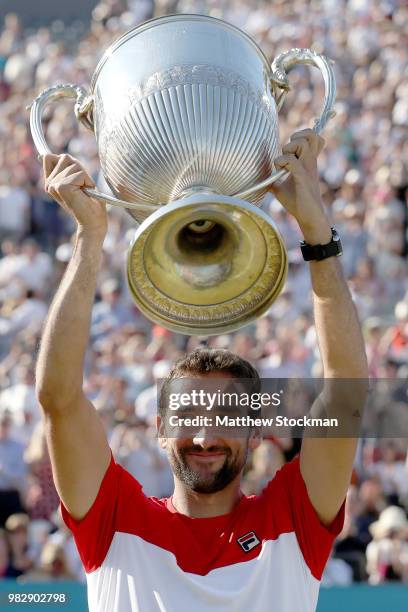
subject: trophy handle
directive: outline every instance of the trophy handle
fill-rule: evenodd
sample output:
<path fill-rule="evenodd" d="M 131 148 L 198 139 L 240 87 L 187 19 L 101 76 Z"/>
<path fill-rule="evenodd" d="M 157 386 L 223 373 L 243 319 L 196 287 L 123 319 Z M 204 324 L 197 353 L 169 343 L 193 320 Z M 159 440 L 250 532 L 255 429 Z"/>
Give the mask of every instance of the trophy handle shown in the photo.
<path fill-rule="evenodd" d="M 69 84 L 59 84 L 43 91 L 26 109 L 31 109 L 30 118 L 30 127 L 33 141 L 40 156 L 52 153 L 46 141 L 42 124 L 42 118 L 44 109 L 47 103 L 53 101 L 63 98 L 73 98 L 76 100 L 74 109 L 76 117 L 87 129 L 94 131 L 92 108 L 93 106 L 93 100 L 92 96 L 88 96 L 85 89 L 80 86 Z M 139 212 L 141 221 L 161 206 L 158 205 L 152 205 L 140 203 L 132 203 L 121 200 L 113 196 L 101 193 L 94 189 L 87 188 L 82 190 L 89 196 L 97 199 L 109 204 Z M 137 214 L 133 214 L 134 218 L 138 221 Z"/>
<path fill-rule="evenodd" d="M 336 93 L 336 85 L 334 73 L 332 66 L 334 61 L 312 51 L 308 49 L 292 49 L 277 56 L 272 63 L 272 67 L 271 84 L 278 112 L 281 108 L 287 93 L 291 88 L 289 83 L 288 74 L 293 67 L 299 64 L 305 64 L 315 66 L 321 71 L 325 85 L 325 94 L 323 107 L 319 118 L 315 119 L 313 129 L 318 135 L 325 126 L 330 118 L 336 114 L 333 109 Z M 280 179 L 287 177 L 289 173 L 285 170 L 280 170 L 275 172 L 267 179 L 253 187 L 234 195 L 234 197 L 238 197 L 243 199 L 255 192 L 265 188 Z M 279 93 L 278 89 L 282 89 Z"/>

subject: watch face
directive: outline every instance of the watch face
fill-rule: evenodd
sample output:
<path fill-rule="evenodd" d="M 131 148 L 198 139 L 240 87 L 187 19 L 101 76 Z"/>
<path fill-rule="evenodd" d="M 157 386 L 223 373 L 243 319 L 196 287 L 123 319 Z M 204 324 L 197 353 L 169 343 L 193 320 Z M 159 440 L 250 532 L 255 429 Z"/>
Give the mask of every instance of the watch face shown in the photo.
<path fill-rule="evenodd" d="M 333 235 L 332 243 L 336 246 L 337 250 L 336 257 L 337 257 L 341 256 L 343 252 L 342 247 L 342 246 L 339 235 L 338 235 L 336 231 Z"/>

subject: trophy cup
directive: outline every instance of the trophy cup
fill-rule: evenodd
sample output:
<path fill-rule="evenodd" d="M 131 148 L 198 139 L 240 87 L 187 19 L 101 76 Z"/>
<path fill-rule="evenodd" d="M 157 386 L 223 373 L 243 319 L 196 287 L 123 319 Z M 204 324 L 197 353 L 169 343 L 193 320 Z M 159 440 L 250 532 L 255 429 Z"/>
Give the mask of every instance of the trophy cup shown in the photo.
<path fill-rule="evenodd" d="M 78 120 L 95 133 L 103 174 L 114 195 L 105 195 L 93 189 L 83 189 L 87 194 L 113 205 L 124 207 L 139 225 L 128 253 L 127 276 L 132 297 L 141 311 L 151 320 L 173 331 L 194 335 L 220 334 L 237 329 L 264 313 L 283 289 L 287 271 L 287 253 L 278 229 L 259 204 L 271 184 L 286 175 L 285 171 L 274 172 L 273 161 L 279 154 L 278 112 L 289 89 L 288 72 L 296 64 L 309 64 L 320 68 L 325 84 L 325 97 L 322 111 L 313 128 L 319 133 L 333 113 L 335 82 L 330 60 L 307 49 L 293 49 L 278 56 L 271 66 L 255 42 L 239 29 L 221 20 L 201 15 L 174 15 L 150 20 L 124 34 L 105 52 L 94 73 L 88 94 L 82 87 L 69 84 L 57 85 L 41 93 L 31 106 L 31 131 L 38 153 L 50 153 L 42 129 L 42 112 L 47 103 L 62 97 L 76 98 L 75 113 Z"/>

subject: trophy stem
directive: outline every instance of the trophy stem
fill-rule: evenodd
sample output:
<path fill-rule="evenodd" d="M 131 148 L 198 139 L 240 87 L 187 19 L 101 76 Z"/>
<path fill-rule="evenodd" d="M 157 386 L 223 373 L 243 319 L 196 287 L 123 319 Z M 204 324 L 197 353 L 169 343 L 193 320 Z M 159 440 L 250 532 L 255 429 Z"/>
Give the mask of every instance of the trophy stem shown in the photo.
<path fill-rule="evenodd" d="M 193 186 L 186 189 L 179 194 L 176 199 L 179 200 L 195 195 L 199 194 L 203 194 L 203 193 L 211 195 L 221 195 L 217 190 L 201 185 Z"/>

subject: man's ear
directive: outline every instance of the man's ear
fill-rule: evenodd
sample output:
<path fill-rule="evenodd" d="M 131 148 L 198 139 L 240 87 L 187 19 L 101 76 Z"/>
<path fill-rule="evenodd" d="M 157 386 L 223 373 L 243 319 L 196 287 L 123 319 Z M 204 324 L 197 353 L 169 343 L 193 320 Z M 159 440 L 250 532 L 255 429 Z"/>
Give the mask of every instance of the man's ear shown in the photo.
<path fill-rule="evenodd" d="M 165 449 L 167 446 L 167 439 L 165 429 L 165 424 L 162 418 L 158 415 L 156 417 L 156 429 L 158 437 L 158 442 L 161 448 Z"/>
<path fill-rule="evenodd" d="M 262 442 L 262 438 L 261 429 L 257 427 L 256 427 L 252 429 L 251 430 L 248 443 L 249 445 L 249 449 L 252 451 L 256 449 L 261 443 Z"/>

